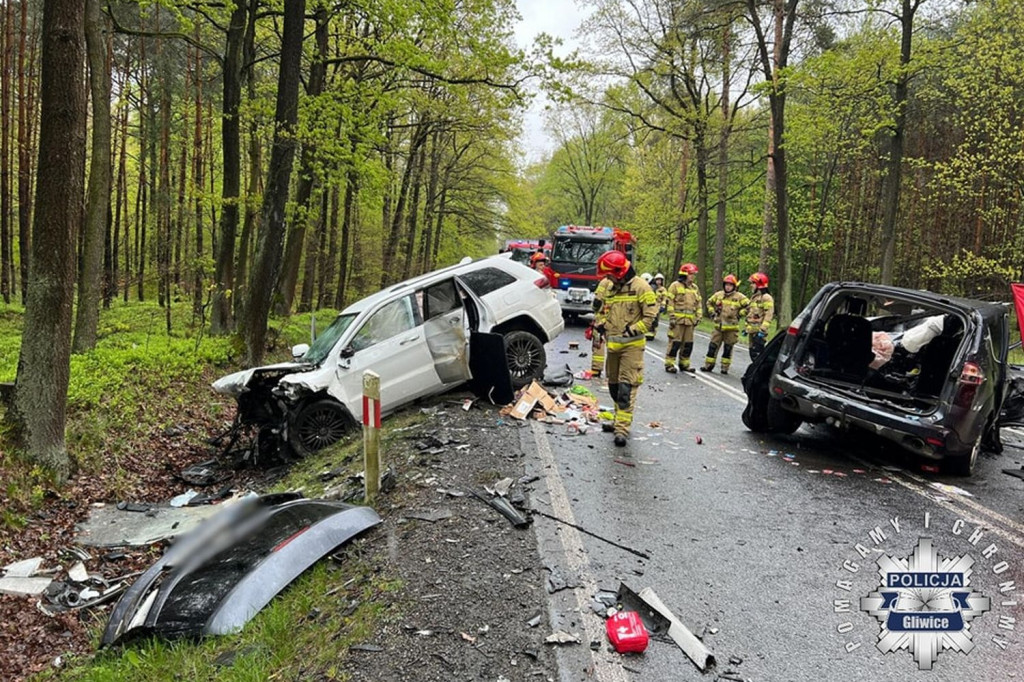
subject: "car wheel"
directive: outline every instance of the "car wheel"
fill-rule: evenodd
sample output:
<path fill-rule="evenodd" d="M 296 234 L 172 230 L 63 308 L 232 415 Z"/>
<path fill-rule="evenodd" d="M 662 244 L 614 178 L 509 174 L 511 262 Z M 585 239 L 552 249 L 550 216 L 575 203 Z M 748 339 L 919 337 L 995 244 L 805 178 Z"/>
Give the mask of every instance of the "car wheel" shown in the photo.
<path fill-rule="evenodd" d="M 981 451 L 984 438 L 984 432 L 977 437 L 977 438 L 969 454 L 954 458 L 949 459 L 946 468 L 949 472 L 955 475 L 967 477 L 973 474 Z"/>
<path fill-rule="evenodd" d="M 770 431 L 774 433 L 791 434 L 798 430 L 803 421 L 799 416 L 785 409 L 778 400 L 770 399 L 769 400 L 766 410 L 767 423 Z"/>
<path fill-rule="evenodd" d="M 539 338 L 532 333 L 522 330 L 514 330 L 504 335 L 507 364 L 511 375 L 512 383 L 515 388 L 520 388 L 528 384 L 532 381 L 542 379 L 544 370 L 546 366 L 546 354 L 543 344 Z"/>
<path fill-rule="evenodd" d="M 320 450 L 340 440 L 352 427 L 350 417 L 339 403 L 330 399 L 321 399 L 305 404 L 298 412 L 290 425 L 289 434 L 289 442 L 296 454 L 300 456 Z"/>

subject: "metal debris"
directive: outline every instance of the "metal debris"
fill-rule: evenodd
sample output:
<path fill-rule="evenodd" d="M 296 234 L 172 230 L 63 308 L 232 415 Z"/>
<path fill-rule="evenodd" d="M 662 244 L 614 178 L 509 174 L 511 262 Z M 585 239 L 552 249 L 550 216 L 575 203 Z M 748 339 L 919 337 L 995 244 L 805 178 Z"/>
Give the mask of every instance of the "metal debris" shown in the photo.
<path fill-rule="evenodd" d="M 578 644 L 582 642 L 577 635 L 562 631 L 556 631 L 544 639 L 546 644 L 554 644 L 558 645 L 563 644 Z"/>

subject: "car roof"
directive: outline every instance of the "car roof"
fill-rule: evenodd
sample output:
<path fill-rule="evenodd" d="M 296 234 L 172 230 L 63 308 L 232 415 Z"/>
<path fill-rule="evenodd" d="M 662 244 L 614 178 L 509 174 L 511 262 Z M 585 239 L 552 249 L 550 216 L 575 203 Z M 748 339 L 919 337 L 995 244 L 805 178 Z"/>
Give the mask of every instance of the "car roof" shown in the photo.
<path fill-rule="evenodd" d="M 964 309 L 976 310 L 984 318 L 988 321 L 999 319 L 1007 313 L 1006 304 L 999 302 L 989 302 L 966 298 L 939 294 L 926 290 L 911 289 L 871 283 L 840 281 L 825 286 L 855 290 L 859 289 L 867 293 L 897 296 L 909 296 L 921 300 L 950 305 Z"/>
<path fill-rule="evenodd" d="M 342 311 L 341 315 L 360 313 L 392 298 L 403 291 L 411 293 L 418 287 L 448 276 L 475 269 L 484 263 L 496 265 L 507 272 L 510 268 L 502 266 L 504 262 L 512 263 L 507 254 L 500 254 L 486 257 L 467 262 L 462 262 L 437 270 L 432 271 L 388 286 L 381 290 L 351 304 Z M 526 267 L 519 264 L 514 264 L 520 267 Z M 515 271 L 508 274 L 516 275 Z"/>

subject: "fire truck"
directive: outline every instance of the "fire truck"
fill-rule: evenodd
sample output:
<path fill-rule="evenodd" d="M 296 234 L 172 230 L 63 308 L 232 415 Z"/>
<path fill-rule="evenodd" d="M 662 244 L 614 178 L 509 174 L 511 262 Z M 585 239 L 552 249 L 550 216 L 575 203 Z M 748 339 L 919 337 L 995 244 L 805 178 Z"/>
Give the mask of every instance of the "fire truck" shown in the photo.
<path fill-rule="evenodd" d="M 552 288 L 555 292 L 564 315 L 571 318 L 593 312 L 594 293 L 601 278 L 597 274 L 597 262 L 600 255 L 609 250 L 617 250 L 622 252 L 633 262 L 636 240 L 629 232 L 618 228 L 566 225 L 557 228 L 554 234 L 549 277 Z"/>

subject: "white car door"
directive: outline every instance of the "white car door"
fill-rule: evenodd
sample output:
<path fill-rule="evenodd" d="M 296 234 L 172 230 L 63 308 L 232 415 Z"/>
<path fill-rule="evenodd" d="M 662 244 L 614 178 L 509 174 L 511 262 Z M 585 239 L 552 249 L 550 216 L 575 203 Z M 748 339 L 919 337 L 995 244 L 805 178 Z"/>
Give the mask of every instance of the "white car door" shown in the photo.
<path fill-rule="evenodd" d="M 460 292 L 453 278 L 448 278 L 427 286 L 417 292 L 417 298 L 422 302 L 424 322 L 424 330 L 427 346 L 440 382 L 447 387 L 471 379 L 468 360 L 469 333 L 463 321 L 465 310 Z"/>
<path fill-rule="evenodd" d="M 348 406 L 356 420 L 362 418 L 362 401 L 354 398 L 362 394 L 362 378 L 364 370 L 372 370 L 381 377 L 381 411 L 391 411 L 417 398 L 435 391 L 439 382 L 426 341 L 415 298 L 411 294 L 386 304 L 373 313 L 355 333 L 350 344 L 353 354 L 346 360 L 342 359 L 338 371 L 344 394 L 349 397 Z"/>

